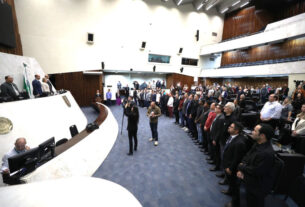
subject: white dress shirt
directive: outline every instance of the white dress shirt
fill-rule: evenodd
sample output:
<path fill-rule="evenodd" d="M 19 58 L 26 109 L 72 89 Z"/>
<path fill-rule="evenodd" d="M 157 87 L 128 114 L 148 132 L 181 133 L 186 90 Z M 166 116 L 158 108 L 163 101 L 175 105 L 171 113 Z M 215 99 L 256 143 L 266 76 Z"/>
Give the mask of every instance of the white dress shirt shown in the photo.
<path fill-rule="evenodd" d="M 305 135 L 305 121 L 304 119 L 296 118 L 293 124 L 292 123 L 292 128 L 290 128 L 294 131 L 295 130 L 297 135 Z"/>
<path fill-rule="evenodd" d="M 173 97 L 169 97 L 169 99 L 167 103 L 168 108 L 169 107 L 173 107 L 173 101 L 174 101 Z"/>
<path fill-rule="evenodd" d="M 45 92 L 50 92 L 50 89 L 48 84 L 44 82 L 41 83 L 42 91 Z"/>
<path fill-rule="evenodd" d="M 160 95 L 161 97 L 160 93 L 157 93 L 156 96 L 156 102 L 159 103 L 160 101 Z"/>
<path fill-rule="evenodd" d="M 268 102 L 270 101 L 266 102 L 264 106 L 261 111 L 261 115 L 263 119 L 270 119 L 268 118 L 275 119 L 280 119 L 281 116 L 282 106 L 279 102 L 276 101 L 272 102 Z"/>
<path fill-rule="evenodd" d="M 22 153 L 20 152 L 18 153 L 15 149 L 15 148 L 13 149 L 4 155 L 2 159 L 2 164 L 0 172 L 1 170 L 1 174 L 4 170 L 9 169 L 8 158 L 12 157 L 20 153 Z M 21 151 L 23 152 L 25 151 Z"/>

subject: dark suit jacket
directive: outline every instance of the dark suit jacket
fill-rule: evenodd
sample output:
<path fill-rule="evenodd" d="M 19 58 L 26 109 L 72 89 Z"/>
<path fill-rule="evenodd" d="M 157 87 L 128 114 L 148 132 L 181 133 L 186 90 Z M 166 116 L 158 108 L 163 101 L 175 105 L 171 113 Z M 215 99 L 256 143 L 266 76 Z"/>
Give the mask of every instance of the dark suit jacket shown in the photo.
<path fill-rule="evenodd" d="M 197 111 L 198 103 L 194 100 L 193 99 L 190 103 L 188 109 L 186 104 L 186 113 L 188 117 L 191 113 L 192 117 L 193 118 L 195 119 Z"/>
<path fill-rule="evenodd" d="M 229 116 L 227 116 L 225 115 L 224 131 L 223 137 L 222 135 L 220 142 L 222 145 L 226 145 L 225 144 L 227 140 L 230 135 L 229 136 L 228 130 L 229 126 L 235 121 L 236 121 L 236 117 L 234 113 L 233 113 Z"/>
<path fill-rule="evenodd" d="M 274 151 L 269 141 L 262 144 L 254 144 L 250 150 L 245 156 L 240 165 L 239 163 L 238 169 L 244 173 L 244 178 L 245 184 L 253 189 L 259 190 L 265 194 L 269 193 L 272 188 L 273 182 L 273 169 L 272 171 L 274 160 Z"/>
<path fill-rule="evenodd" d="M 239 164 L 246 153 L 246 146 L 245 142 L 246 138 L 242 135 L 237 135 L 228 145 L 225 149 L 223 153 L 223 163 L 224 169 L 229 168 L 231 172 L 235 175 L 237 170 L 238 164 Z"/>
<path fill-rule="evenodd" d="M 178 112 L 179 103 L 179 99 L 174 97 L 173 108 L 174 108 L 174 112 Z"/>
<path fill-rule="evenodd" d="M 20 95 L 20 93 L 18 89 L 16 84 L 14 83 L 10 84 L 6 82 L 1 85 L 1 90 L 2 96 L 6 97 L 10 97 L 14 99 L 17 99 L 18 97 L 13 87 L 15 87 L 15 88 L 19 93 Z"/>
<path fill-rule="evenodd" d="M 202 112 L 202 114 L 199 119 L 200 119 L 200 124 L 201 122 L 202 128 L 203 128 L 208 117 L 210 111 L 209 107 L 206 111 L 205 110 L 203 114 Z"/>
<path fill-rule="evenodd" d="M 33 94 L 36 96 L 37 95 L 42 95 L 42 90 L 40 81 L 39 81 L 35 79 L 32 81 L 33 90 Z"/>
<path fill-rule="evenodd" d="M 223 114 L 221 114 L 217 116 L 216 117 L 212 124 L 212 128 L 210 132 L 210 133 L 212 140 L 216 141 L 216 143 L 220 143 L 219 142 L 222 137 L 224 133 L 224 123 L 225 119 Z"/>
<path fill-rule="evenodd" d="M 124 114 L 128 117 L 128 121 L 127 130 L 130 131 L 137 131 L 138 127 L 139 114 L 138 109 L 135 105 L 133 111 L 131 111 L 131 107 L 128 107 L 124 109 Z"/>

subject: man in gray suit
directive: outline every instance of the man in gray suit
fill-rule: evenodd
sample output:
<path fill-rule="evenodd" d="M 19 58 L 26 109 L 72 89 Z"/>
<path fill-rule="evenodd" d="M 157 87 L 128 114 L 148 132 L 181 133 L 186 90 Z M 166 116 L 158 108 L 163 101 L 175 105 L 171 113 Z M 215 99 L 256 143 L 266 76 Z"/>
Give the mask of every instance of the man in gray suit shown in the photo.
<path fill-rule="evenodd" d="M 13 99 L 14 100 L 18 100 L 21 94 L 20 93 L 16 84 L 14 83 L 13 82 L 13 77 L 9 76 L 5 76 L 5 81 L 2 85 L 1 83 L 1 95 L 4 97 L 9 97 Z"/>

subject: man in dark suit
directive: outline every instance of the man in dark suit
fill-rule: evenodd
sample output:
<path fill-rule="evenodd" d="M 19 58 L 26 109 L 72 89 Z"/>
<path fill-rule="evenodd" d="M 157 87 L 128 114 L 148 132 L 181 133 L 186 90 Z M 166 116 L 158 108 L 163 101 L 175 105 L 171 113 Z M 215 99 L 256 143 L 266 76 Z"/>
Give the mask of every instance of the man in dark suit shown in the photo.
<path fill-rule="evenodd" d="M 13 99 L 14 100 L 18 100 L 20 96 L 20 93 L 16 84 L 14 83 L 13 82 L 13 77 L 9 76 L 5 76 L 5 81 L 2 85 L 1 83 L 1 92 L 3 97 L 9 97 Z"/>
<path fill-rule="evenodd" d="M 224 123 L 224 133 L 220 140 L 220 151 L 223 152 L 224 147 L 230 135 L 228 131 L 229 126 L 235 121 L 236 121 L 236 117 L 234 113 L 235 107 L 234 103 L 230 102 L 228 102 L 224 107 L 225 122 Z M 224 177 L 224 173 L 222 171 L 222 173 L 215 175 L 218 177 Z M 219 184 L 225 184 L 226 180 L 226 178 L 224 181 Z"/>
<path fill-rule="evenodd" d="M 213 160 L 215 164 L 215 167 L 210 169 L 210 171 L 215 171 L 220 170 L 220 141 L 224 133 L 224 124 L 225 118 L 222 112 L 223 106 L 221 105 L 217 105 L 215 109 L 216 115 L 216 116 L 211 126 L 211 129 L 210 134 L 212 142 L 212 146 Z"/>
<path fill-rule="evenodd" d="M 205 101 L 204 108 L 204 114 L 203 112 L 199 119 L 200 125 L 202 132 L 202 148 L 204 149 L 200 150 L 206 154 L 208 154 L 208 139 L 207 135 L 208 136 L 206 131 L 204 131 L 204 126 L 209 114 L 210 110 L 210 104 L 212 104 L 208 101 Z"/>
<path fill-rule="evenodd" d="M 241 161 L 243 157 L 246 153 L 246 146 L 245 142 L 246 138 L 241 134 L 243 127 L 241 123 L 237 122 L 233 122 L 229 127 L 228 129 L 229 137 L 224 147 L 223 156 L 223 167 L 224 167 L 227 180 L 228 180 L 229 188 L 228 190 L 224 190 L 221 192 L 228 195 L 232 195 L 232 201 L 227 204 L 226 203 L 226 207 L 236 207 L 240 206 L 239 186 L 238 181 L 236 174 L 238 165 Z"/>
<path fill-rule="evenodd" d="M 270 125 L 266 124 L 258 124 L 254 129 L 252 133 L 252 137 L 256 142 L 249 151 L 238 166 L 237 177 L 245 182 L 247 206 L 250 207 L 264 207 L 264 200 L 265 196 L 269 193 L 272 188 L 273 182 L 273 170 L 272 170 L 274 163 L 274 151 L 271 145 L 270 141 L 274 134 L 274 130 Z"/>
<path fill-rule="evenodd" d="M 43 95 L 42 89 L 41 86 L 41 82 L 39 81 L 40 79 L 40 75 L 36 74 L 35 77 L 36 78 L 32 81 L 33 91 L 34 96 L 38 97 Z"/>
<path fill-rule="evenodd" d="M 130 96 L 128 99 L 127 103 L 125 104 L 124 113 L 128 118 L 128 123 L 127 127 L 129 140 L 129 153 L 126 155 L 133 155 L 133 150 L 136 151 L 137 151 L 137 146 L 138 142 L 137 137 L 138 124 L 139 120 L 139 114 L 138 109 L 136 105 L 132 100 L 133 97 Z M 133 146 L 133 139 L 134 141 L 134 149 Z"/>
<path fill-rule="evenodd" d="M 125 89 L 126 97 L 129 97 L 129 91 L 130 89 L 127 83 L 126 86 L 124 89 Z"/>
<path fill-rule="evenodd" d="M 189 98 L 189 100 L 186 106 L 186 114 L 185 114 L 187 122 L 189 128 L 189 132 L 188 132 L 191 137 L 194 137 L 194 123 L 193 125 L 194 119 L 196 117 L 191 116 L 194 114 L 194 107 L 195 103 L 193 99 L 193 94 L 190 94 L 188 100 Z"/>

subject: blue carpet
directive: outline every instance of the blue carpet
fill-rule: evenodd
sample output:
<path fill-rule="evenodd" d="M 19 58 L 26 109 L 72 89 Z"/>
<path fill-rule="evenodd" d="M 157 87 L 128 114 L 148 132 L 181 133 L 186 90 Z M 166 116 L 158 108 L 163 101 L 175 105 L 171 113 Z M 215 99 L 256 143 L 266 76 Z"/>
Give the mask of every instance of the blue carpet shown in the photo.
<path fill-rule="evenodd" d="M 174 119 L 163 116 L 159 118 L 158 128 L 159 138 L 159 146 L 155 147 L 152 142 L 147 141 L 151 136 L 148 118 L 146 116 L 146 109 L 139 107 L 140 117 L 138 135 L 138 151 L 132 156 L 127 156 L 128 148 L 128 137 L 126 128 L 127 122 L 126 117 L 124 120 L 123 134 L 119 133 L 116 142 L 109 155 L 93 176 L 112 181 L 121 185 L 130 191 L 140 202 L 144 207 L 157 206 L 188 206 L 219 207 L 230 201 L 230 197 L 222 194 L 220 191 L 226 188 L 217 184 L 220 180 L 214 175 L 216 174 L 209 171 L 210 165 L 206 163 L 205 156 L 180 127 L 174 124 Z M 117 106 L 111 106 L 111 110 L 119 125 L 121 131 L 122 113 L 122 108 Z M 90 107 L 81 108 L 86 115 L 89 123 L 94 121 L 98 114 Z M 287 206 L 281 204 L 276 206 Z"/>

